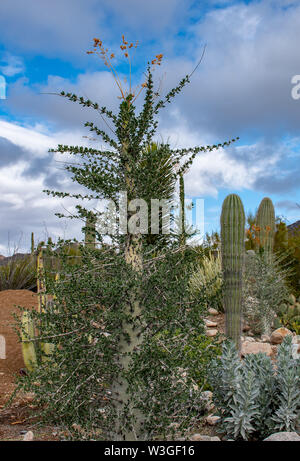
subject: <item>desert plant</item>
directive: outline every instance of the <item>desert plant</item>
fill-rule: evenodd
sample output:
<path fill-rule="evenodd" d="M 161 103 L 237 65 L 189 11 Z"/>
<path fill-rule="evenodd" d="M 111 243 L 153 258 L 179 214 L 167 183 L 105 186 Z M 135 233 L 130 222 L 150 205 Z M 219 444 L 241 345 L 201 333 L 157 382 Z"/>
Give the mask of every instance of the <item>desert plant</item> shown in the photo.
<path fill-rule="evenodd" d="M 292 353 L 292 336 L 286 336 L 283 342 L 278 348 L 277 364 L 273 364 L 271 358 L 262 353 L 254 354 L 248 354 L 243 361 L 240 360 L 234 343 L 229 340 L 223 343 L 222 356 L 213 361 L 209 377 L 209 381 L 213 389 L 213 400 L 221 417 L 219 430 L 235 440 L 261 440 L 276 431 L 294 431 L 298 422 L 300 413 L 300 359 L 294 359 Z"/>
<path fill-rule="evenodd" d="M 255 334 L 270 334 L 272 326 L 277 314 L 279 314 L 282 304 L 288 295 L 288 289 L 286 285 L 286 278 L 289 271 L 288 267 L 282 268 L 281 263 L 281 257 L 275 255 L 271 261 L 265 253 L 257 254 L 249 249 L 246 253 L 244 277 L 243 296 L 243 316 Z"/>
<path fill-rule="evenodd" d="M 273 253 L 274 240 L 275 230 L 275 216 L 274 207 L 272 202 L 270 198 L 266 197 L 261 201 L 256 216 L 256 228 L 257 244 L 256 246 L 258 251 L 264 252 L 268 260 L 271 260 Z"/>
<path fill-rule="evenodd" d="M 43 335 L 47 335 L 47 330 L 41 328 L 41 323 L 37 326 L 32 313 L 25 310 L 22 315 L 21 326 L 21 332 L 22 350 L 25 366 L 29 371 L 33 371 L 38 366 L 39 361 L 44 362 L 48 360 L 51 353 L 53 353 L 54 345 L 50 343 L 45 343 L 39 340 L 39 336 Z M 37 285 L 38 307 L 38 312 L 44 314 L 50 304 L 45 293 L 46 290 L 44 276 L 44 272 L 43 251 L 41 246 L 37 258 Z M 58 274 L 56 274 L 56 282 L 58 279 Z"/>
<path fill-rule="evenodd" d="M 222 290 L 223 281 L 221 259 L 219 252 L 215 258 L 211 253 L 208 256 L 204 255 L 200 262 L 196 264 L 191 276 L 189 285 L 192 293 L 196 296 L 200 294 L 203 290 L 207 291 L 208 306 L 217 308 L 220 312 L 224 311 L 223 307 Z"/>
<path fill-rule="evenodd" d="M 36 271 L 34 258 L 33 260 L 30 254 L 29 256 L 25 256 L 21 259 L 14 258 L 14 256 L 5 264 L 0 266 L 0 291 L 12 289 L 12 290 L 25 289 L 31 290 L 36 287 Z"/>
<path fill-rule="evenodd" d="M 241 333 L 242 307 L 242 293 L 245 245 L 244 246 L 245 222 L 245 217 L 243 205 L 239 196 L 235 194 L 230 194 L 225 199 L 223 203 L 221 217 L 221 242 L 222 266 L 224 286 L 223 290 L 224 296 L 224 304 L 226 328 L 226 335 L 235 341 L 237 348 L 240 349 Z"/>
<path fill-rule="evenodd" d="M 96 226 L 96 222 L 97 218 L 92 213 L 86 218 L 85 237 L 85 245 L 89 245 L 94 248 L 96 248 L 95 236 Z"/>
<path fill-rule="evenodd" d="M 108 233 L 112 244 L 101 254 L 92 248 L 80 246 L 82 253 L 80 267 L 73 267 L 67 280 L 62 266 L 59 283 L 48 280 L 47 290 L 57 295 L 56 305 L 61 303 L 61 315 L 56 314 L 54 310 L 48 314 L 51 342 L 58 344 L 49 360 L 59 363 L 59 367 L 38 368 L 24 383 L 28 387 L 37 381 L 41 384 L 36 391 L 39 403 L 44 404 L 45 414 L 72 429 L 72 425 L 78 423 L 91 433 L 101 429 L 100 439 L 113 440 L 143 440 L 170 433 L 174 416 L 178 419 L 181 431 L 196 421 L 199 394 L 190 396 L 189 381 L 185 386 L 180 381 L 180 362 L 183 346 L 194 332 L 204 328 L 199 315 L 199 305 L 187 290 L 190 268 L 186 261 L 184 252 L 179 251 L 178 246 L 164 246 L 155 256 L 144 243 L 140 227 L 133 233 L 129 225 L 135 218 L 134 209 L 125 207 L 126 232 Z M 102 198 L 117 201 L 125 190 L 128 202 L 142 197 L 154 178 L 144 169 L 144 158 L 153 154 L 146 149 L 155 133 L 157 122 L 153 122 L 153 116 L 190 81 L 188 75 L 158 103 L 154 105 L 152 73 L 148 64 L 145 101 L 141 114 L 137 117 L 133 103 L 136 98 L 130 87 L 129 94 L 124 93 L 117 80 L 123 98 L 118 116 L 97 104 L 73 94 L 62 92 L 59 95 L 108 116 L 115 126 L 116 141 L 89 121 L 84 125 L 103 138 L 115 150 L 103 151 L 75 146 L 60 145 L 51 151 L 86 156 L 89 162 L 78 167 L 73 164 L 65 168 L 74 174 L 73 180 L 95 192 L 96 196 L 73 195 L 77 198 Z M 190 166 L 197 153 L 217 149 L 232 141 L 217 145 L 174 150 L 170 150 L 172 166 L 180 164 L 175 179 Z M 163 353 L 155 344 L 155 335 L 168 326 L 169 337 Z M 100 39 L 95 39 L 92 54 L 101 54 L 109 68 L 109 61 Z M 86 218 L 90 212 L 78 204 L 77 209 L 81 218 Z M 71 196 L 67 193 L 44 191 L 55 196 Z M 96 230 L 96 238 L 101 244 L 104 237 Z M 181 336 L 173 336 L 177 328 L 183 329 Z M 124 37 L 121 49 L 128 49 Z M 161 54 L 151 64 L 160 63 Z M 56 213 L 60 217 L 66 216 Z"/>
<path fill-rule="evenodd" d="M 290 294 L 286 302 L 281 304 L 278 313 L 277 321 L 276 326 L 278 327 L 283 326 L 291 330 L 296 332 L 298 335 L 300 331 L 300 303 L 295 301 L 297 300 L 293 294 Z"/>
<path fill-rule="evenodd" d="M 32 231 L 31 236 L 31 254 L 33 255 L 35 250 L 34 243 L 34 234 Z"/>

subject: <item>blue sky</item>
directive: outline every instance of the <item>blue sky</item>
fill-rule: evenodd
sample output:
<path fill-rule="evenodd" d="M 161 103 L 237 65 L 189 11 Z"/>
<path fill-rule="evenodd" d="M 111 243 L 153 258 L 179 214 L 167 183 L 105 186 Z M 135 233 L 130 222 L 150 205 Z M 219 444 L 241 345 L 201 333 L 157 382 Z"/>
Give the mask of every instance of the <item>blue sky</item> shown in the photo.
<path fill-rule="evenodd" d="M 154 69 L 154 89 L 162 82 L 160 93 L 161 98 L 197 65 L 206 43 L 204 58 L 186 86 L 158 115 L 159 124 L 154 140 L 169 142 L 172 148 L 192 147 L 223 142 L 239 135 L 241 140 L 228 148 L 198 156 L 185 178 L 187 198 L 204 198 L 205 231 L 218 230 L 222 200 L 230 193 L 238 193 L 242 199 L 246 213 L 255 211 L 263 197 L 271 197 L 277 214 L 285 218 L 288 224 L 300 219 L 300 173 L 300 99 L 292 99 L 292 76 L 300 74 L 299 46 L 300 38 L 300 2 L 291 0 L 231 1 L 153 0 L 149 2 L 134 0 L 53 0 L 49 2 L 11 0 L 0 3 L 0 74 L 6 79 L 6 99 L 0 99 L 0 211 L 1 217 L 0 254 L 9 255 L 16 245 L 19 251 L 29 251 L 31 231 L 40 240 L 49 237 L 82 238 L 80 221 L 58 218 L 53 213 L 76 213 L 77 200 L 52 198 L 41 191 L 47 189 L 75 193 L 83 189 L 71 180 L 71 176 L 59 162 L 74 160 L 71 156 L 49 153 L 58 143 L 107 148 L 102 140 L 95 142 L 82 137 L 90 134 L 83 124 L 98 118 L 91 111 L 57 96 L 41 94 L 47 92 L 70 91 L 89 98 L 117 114 L 120 94 L 113 76 L 99 57 L 85 53 L 92 49 L 93 37 L 101 38 L 105 48 L 116 55 L 114 63 L 124 89 L 129 87 L 123 82 L 124 76 L 129 82 L 129 65 L 120 48 L 123 33 L 129 42 L 140 41 L 132 56 L 132 79 L 134 88 L 144 82 L 147 62 L 163 53 L 162 65 Z M 136 112 L 140 111 L 145 96 L 143 91 L 136 101 Z M 105 124 L 97 119 L 97 125 L 107 131 Z M 91 207 L 96 203 L 87 202 Z"/>

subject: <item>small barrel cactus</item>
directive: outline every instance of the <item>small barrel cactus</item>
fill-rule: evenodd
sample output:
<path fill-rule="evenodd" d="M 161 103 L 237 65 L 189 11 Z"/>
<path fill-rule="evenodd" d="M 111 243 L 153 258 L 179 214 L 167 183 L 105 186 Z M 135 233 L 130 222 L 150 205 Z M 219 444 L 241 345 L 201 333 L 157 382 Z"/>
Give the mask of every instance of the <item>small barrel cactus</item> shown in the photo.
<path fill-rule="evenodd" d="M 235 194 L 231 194 L 226 197 L 223 203 L 221 217 L 221 240 L 222 262 L 222 267 L 224 282 L 224 304 L 226 327 L 226 335 L 235 341 L 238 350 L 240 351 L 242 310 L 242 285 L 244 265 L 245 247 L 244 241 L 245 231 L 245 215 L 243 205 L 239 196 Z"/>

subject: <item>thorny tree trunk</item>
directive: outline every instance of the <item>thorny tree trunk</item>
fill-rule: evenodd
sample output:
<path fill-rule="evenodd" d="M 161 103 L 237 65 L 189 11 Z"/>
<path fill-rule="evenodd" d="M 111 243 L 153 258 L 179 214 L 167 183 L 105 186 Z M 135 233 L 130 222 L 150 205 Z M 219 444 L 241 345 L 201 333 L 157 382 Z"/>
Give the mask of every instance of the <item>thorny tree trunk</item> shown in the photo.
<path fill-rule="evenodd" d="M 130 316 L 131 322 L 122 321 L 122 330 L 118 347 L 119 355 L 118 360 L 118 364 L 120 371 L 113 384 L 111 390 L 115 408 L 117 412 L 117 417 L 115 423 L 115 431 L 114 440 L 121 440 L 130 441 L 141 440 L 142 426 L 144 417 L 140 410 L 134 408 L 134 404 L 129 404 L 128 383 L 126 379 L 122 376 L 122 370 L 127 371 L 130 365 L 131 359 L 128 354 L 134 351 L 143 342 L 143 336 L 142 332 L 144 328 L 141 319 L 142 308 L 139 301 L 140 297 L 139 288 L 131 292 L 128 302 L 125 308 L 125 314 Z M 127 233 L 125 247 L 125 260 L 139 276 L 142 270 L 142 237 L 140 233 L 136 234 Z M 127 191 L 130 198 L 134 196 L 134 183 L 130 175 L 130 168 L 127 163 L 126 168 L 127 173 L 126 178 Z M 128 415 L 133 417 L 132 425 L 128 428 L 124 427 L 121 416 L 128 405 Z M 129 336 L 129 343 L 126 337 L 127 333 Z M 130 218 L 130 211 L 126 218 Z"/>

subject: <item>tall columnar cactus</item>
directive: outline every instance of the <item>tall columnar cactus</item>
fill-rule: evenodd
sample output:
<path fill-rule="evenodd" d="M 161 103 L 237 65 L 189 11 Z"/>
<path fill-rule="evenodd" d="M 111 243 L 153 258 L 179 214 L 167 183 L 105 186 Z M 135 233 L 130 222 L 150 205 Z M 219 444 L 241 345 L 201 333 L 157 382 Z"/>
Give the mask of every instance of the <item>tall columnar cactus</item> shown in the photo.
<path fill-rule="evenodd" d="M 22 349 L 24 361 L 26 368 L 31 372 L 37 365 L 38 346 L 43 351 L 42 360 L 44 361 L 48 360 L 48 356 L 53 352 L 54 345 L 50 343 L 40 343 L 36 340 L 34 320 L 32 318 L 29 312 L 24 312 L 22 318 L 22 325 L 21 340 L 27 342 L 22 342 Z M 38 312 L 43 312 L 47 303 L 47 296 L 45 293 L 45 287 L 43 277 L 43 272 L 44 266 L 42 252 L 42 246 L 39 244 L 39 252 L 37 258 L 37 284 L 38 306 Z M 56 280 L 58 280 L 58 274 L 56 274 Z M 34 341 L 30 341 L 31 338 Z"/>
<path fill-rule="evenodd" d="M 43 274 L 44 268 L 43 254 L 43 250 L 41 247 L 39 252 L 37 260 L 38 282 L 37 288 L 38 294 L 38 312 L 45 312 L 45 306 L 47 306 L 47 296 L 45 293 L 45 286 Z M 51 354 L 53 350 L 54 345 L 50 343 L 41 343 L 41 350 L 46 354 L 42 357 L 43 361 L 47 360 L 48 358 L 47 356 Z M 47 244 L 50 244 L 49 240 Z"/>
<path fill-rule="evenodd" d="M 221 222 L 221 241 L 222 263 L 222 268 L 224 280 L 224 304 L 226 328 L 226 335 L 230 338 L 235 341 L 238 350 L 240 350 L 242 310 L 242 283 L 244 263 L 245 247 L 244 239 L 245 231 L 245 215 L 242 202 L 238 195 L 232 194 L 226 197 L 223 203 L 220 224 Z"/>
<path fill-rule="evenodd" d="M 96 246 L 95 229 L 96 231 L 96 216 L 92 215 L 94 216 L 91 216 L 87 217 L 86 221 L 85 240 L 85 245 L 87 245 L 91 248 L 95 248 Z"/>
<path fill-rule="evenodd" d="M 257 248 L 260 252 L 262 249 L 268 260 L 272 259 L 274 240 L 275 232 L 276 228 L 275 221 L 275 215 L 274 208 L 271 198 L 265 197 L 261 202 L 258 209 L 256 217 L 256 226 L 257 244 Z"/>
<path fill-rule="evenodd" d="M 26 367 L 29 371 L 33 371 L 33 370 L 37 365 L 37 360 L 36 347 L 35 342 L 30 340 L 35 339 L 35 331 L 33 319 L 31 317 L 29 312 L 25 311 L 22 316 L 22 326 L 21 337 L 22 341 L 22 350 L 24 362 Z"/>
<path fill-rule="evenodd" d="M 185 198 L 184 181 L 183 174 L 181 174 L 180 177 L 180 182 L 179 186 L 180 194 L 179 192 L 180 198 L 180 228 L 181 232 L 180 239 L 180 245 L 184 245 L 186 244 L 185 225 Z"/>
<path fill-rule="evenodd" d="M 31 236 L 31 254 L 33 255 L 35 250 L 34 245 L 34 234 L 32 231 Z"/>

